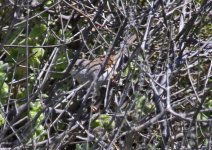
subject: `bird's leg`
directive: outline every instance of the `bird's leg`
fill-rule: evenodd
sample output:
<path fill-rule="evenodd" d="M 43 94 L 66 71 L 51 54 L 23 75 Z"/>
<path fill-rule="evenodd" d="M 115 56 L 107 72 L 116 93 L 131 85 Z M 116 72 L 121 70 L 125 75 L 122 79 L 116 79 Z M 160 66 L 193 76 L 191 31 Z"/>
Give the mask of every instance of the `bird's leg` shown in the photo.
<path fill-rule="evenodd" d="M 97 86 L 96 82 L 94 85 L 94 88 L 92 96 L 92 100 L 91 109 L 93 112 L 97 111 L 97 110 L 99 106 L 98 102 L 99 104 L 100 95 L 101 95 L 99 86 Z"/>

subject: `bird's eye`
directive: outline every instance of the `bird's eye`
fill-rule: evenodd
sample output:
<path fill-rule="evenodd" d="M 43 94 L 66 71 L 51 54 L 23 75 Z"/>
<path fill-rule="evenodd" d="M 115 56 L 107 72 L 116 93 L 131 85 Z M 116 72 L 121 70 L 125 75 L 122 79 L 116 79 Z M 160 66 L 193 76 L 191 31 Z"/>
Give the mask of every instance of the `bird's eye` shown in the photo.
<path fill-rule="evenodd" d="M 74 66 L 74 67 L 76 70 L 79 66 L 80 65 L 75 63 Z"/>

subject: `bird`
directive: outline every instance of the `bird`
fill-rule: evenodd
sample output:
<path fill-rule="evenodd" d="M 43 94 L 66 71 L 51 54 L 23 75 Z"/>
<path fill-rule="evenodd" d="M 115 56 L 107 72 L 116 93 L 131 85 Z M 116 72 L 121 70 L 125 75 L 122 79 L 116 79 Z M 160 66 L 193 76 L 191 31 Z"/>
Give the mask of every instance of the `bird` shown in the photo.
<path fill-rule="evenodd" d="M 103 62 L 106 56 L 104 55 L 102 55 L 92 60 L 84 59 L 77 59 L 77 60 L 74 65 L 74 66 L 71 71 L 71 74 L 73 78 L 77 80 L 77 82 L 81 84 L 86 82 L 90 82 L 84 87 L 89 87 L 91 82 L 93 81 L 98 74 L 100 70 L 103 66 Z M 119 67 L 121 59 L 121 57 L 120 53 L 116 53 L 109 56 L 109 58 L 105 66 L 104 70 L 100 75 L 96 83 L 96 86 L 99 87 L 107 84 L 109 80 L 110 79 L 114 77 L 117 69 Z"/>
<path fill-rule="evenodd" d="M 77 80 L 77 82 L 81 84 L 86 82 L 90 83 L 84 86 L 88 88 L 90 85 L 90 84 L 95 78 L 96 77 L 103 66 L 103 62 L 106 56 L 107 55 L 100 55 L 100 56 L 92 60 L 84 59 L 86 58 L 77 59 L 72 69 L 71 70 L 71 74 L 73 78 Z M 121 50 L 119 51 L 112 51 L 111 55 L 109 55 L 109 58 L 105 66 L 104 65 L 104 70 L 100 75 L 96 83 L 96 87 L 99 88 L 99 87 L 107 84 L 109 80 L 114 78 L 116 74 L 116 71 L 120 65 L 122 61 L 123 51 Z M 133 34 L 126 42 L 126 44 L 129 45 L 137 38 L 136 34 Z"/>
<path fill-rule="evenodd" d="M 87 59 L 83 58 L 77 59 L 72 69 L 71 70 L 71 74 L 72 76 L 79 84 L 84 86 L 84 88 L 88 89 L 93 81 L 95 80 L 97 75 L 98 75 L 100 70 L 104 67 L 103 69 L 103 70 L 94 84 L 92 91 L 92 103 L 91 108 L 92 112 L 96 112 L 96 111 L 101 103 L 101 101 L 99 101 L 101 98 L 100 88 L 106 85 L 111 81 L 113 82 L 111 83 L 116 83 L 115 78 L 117 74 L 118 69 L 123 63 L 124 50 L 120 49 L 119 51 L 114 51 L 113 49 L 107 60 L 106 64 L 103 66 L 103 64 L 107 56 L 105 55 L 101 55 L 96 58 L 92 60 Z M 128 46 L 133 43 L 137 36 L 135 34 L 129 38 L 126 42 L 127 46 Z M 104 100 L 104 106 L 106 107 L 108 102 Z"/>

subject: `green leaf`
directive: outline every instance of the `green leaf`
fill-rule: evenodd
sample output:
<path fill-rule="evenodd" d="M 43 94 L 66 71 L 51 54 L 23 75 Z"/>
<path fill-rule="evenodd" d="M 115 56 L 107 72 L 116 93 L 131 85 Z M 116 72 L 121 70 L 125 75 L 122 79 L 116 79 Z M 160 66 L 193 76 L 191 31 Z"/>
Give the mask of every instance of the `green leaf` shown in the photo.
<path fill-rule="evenodd" d="M 8 63 L 4 63 L 3 65 L 3 61 L 0 61 L 0 73 L 2 70 L 2 72 L 7 70 L 9 68 L 9 64 Z"/>
<path fill-rule="evenodd" d="M 41 61 L 40 60 L 44 55 L 44 49 L 42 48 L 34 48 L 32 49 L 33 55 L 30 59 L 30 64 L 34 67 L 38 67 L 36 66 L 40 65 Z"/>
<path fill-rule="evenodd" d="M 45 2 L 45 5 L 49 7 L 49 6 L 53 5 L 53 1 L 51 0 L 49 0 Z"/>
<path fill-rule="evenodd" d="M 142 113 L 146 114 L 151 111 L 154 106 L 153 104 L 147 101 L 146 97 L 138 93 L 135 93 L 134 95 L 136 103 L 135 101 L 135 109 L 138 113 Z"/>
<path fill-rule="evenodd" d="M 1 88 L 0 91 L 0 102 L 2 103 L 6 103 L 6 99 L 4 98 L 7 98 L 9 95 L 9 87 L 6 83 L 2 83 L 4 84 L 0 87 Z"/>
<path fill-rule="evenodd" d="M 207 103 L 208 107 L 211 108 L 212 108 L 212 99 L 210 99 Z"/>
<path fill-rule="evenodd" d="M 135 95 L 136 103 L 136 108 L 142 110 L 145 106 L 146 102 L 146 98 L 143 96 L 139 95 Z"/>
<path fill-rule="evenodd" d="M 5 120 L 3 116 L 2 115 L 1 113 L 0 115 L 0 126 L 2 126 L 5 122 Z"/>
<path fill-rule="evenodd" d="M 46 32 L 47 28 L 45 24 L 38 24 L 40 25 L 37 24 L 33 27 L 32 31 L 31 31 L 29 36 L 34 39 L 38 40 L 39 37 L 44 36 L 42 35 Z"/>
<path fill-rule="evenodd" d="M 39 99 L 38 98 L 35 102 L 31 102 L 30 105 L 31 109 L 29 113 L 30 114 L 30 118 L 32 119 L 36 116 L 39 111 L 41 111 L 42 107 L 41 103 Z M 39 136 L 40 136 L 41 133 L 45 133 L 44 130 L 43 124 L 42 126 L 41 123 L 44 118 L 44 116 L 42 113 L 37 120 L 36 123 L 36 130 L 33 136 L 35 138 Z M 42 135 L 40 139 L 41 140 L 45 138 L 45 135 Z"/>
<path fill-rule="evenodd" d="M 3 64 L 2 60 L 1 62 L 0 60 L 0 101 L 1 103 L 5 103 L 6 101 L 5 97 L 6 99 L 9 95 L 9 87 L 5 81 L 6 77 L 6 73 L 2 72 L 5 70 L 3 68 L 9 64 Z"/>
<path fill-rule="evenodd" d="M 107 130 L 110 130 L 114 128 L 115 126 L 115 122 L 110 120 L 112 120 L 112 117 L 108 115 L 103 114 L 99 116 L 99 118 L 93 121 L 92 120 L 91 126 L 94 128 L 99 127 L 103 127 Z"/>
<path fill-rule="evenodd" d="M 33 48 L 32 51 L 33 52 L 35 57 L 40 58 L 42 58 L 44 55 L 44 49 L 42 48 Z"/>

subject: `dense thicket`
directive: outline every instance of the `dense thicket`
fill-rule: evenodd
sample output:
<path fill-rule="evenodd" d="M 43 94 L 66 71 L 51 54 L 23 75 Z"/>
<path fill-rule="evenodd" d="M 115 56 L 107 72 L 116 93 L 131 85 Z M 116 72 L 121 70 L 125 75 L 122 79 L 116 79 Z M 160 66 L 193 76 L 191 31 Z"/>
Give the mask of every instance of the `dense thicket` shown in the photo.
<path fill-rule="evenodd" d="M 138 0 L 91 0 L 85 1 L 63 0 L 59 1 L 49 0 L 0 0 L 0 117 L 0 148 L 32 149 L 127 149 L 204 149 L 212 147 L 211 140 L 212 127 L 211 123 L 212 111 L 212 25 L 212 0 L 194 0 L 190 1 L 184 0 L 177 1 L 169 0 L 165 1 L 161 0 L 152 1 Z M 84 86 L 76 81 L 70 73 L 76 61 L 80 59 L 94 60 L 100 56 L 103 57 L 102 68 L 90 86 Z M 107 67 L 106 63 L 110 61 L 110 56 L 116 53 L 120 54 L 121 60 L 113 76 L 109 79 L 108 84 L 99 87 L 100 95 L 94 97 L 96 91 L 94 88 L 99 76 Z"/>

